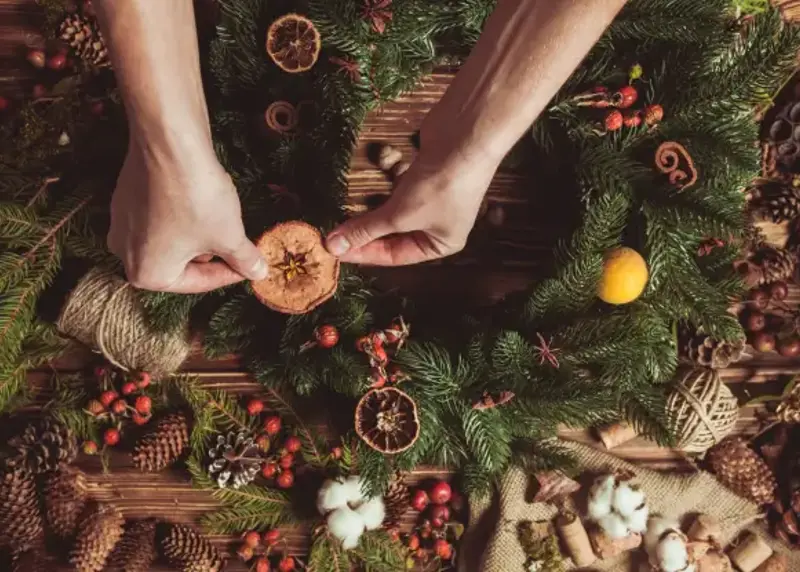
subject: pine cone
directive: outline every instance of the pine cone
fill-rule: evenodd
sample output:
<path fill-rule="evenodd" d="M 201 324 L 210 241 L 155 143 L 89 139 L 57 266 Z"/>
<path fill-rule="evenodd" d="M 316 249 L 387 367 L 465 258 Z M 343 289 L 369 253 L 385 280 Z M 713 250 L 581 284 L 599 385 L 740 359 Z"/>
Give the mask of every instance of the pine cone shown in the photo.
<path fill-rule="evenodd" d="M 224 561 L 215 547 L 204 537 L 190 527 L 178 524 L 160 523 L 157 530 L 157 537 L 161 552 L 171 566 L 183 572 L 218 572 L 223 569 Z"/>
<path fill-rule="evenodd" d="M 397 476 L 390 484 L 383 498 L 386 510 L 386 516 L 384 522 L 384 526 L 391 528 L 399 526 L 401 520 L 410 507 L 410 494 L 408 486 L 406 485 L 402 476 Z"/>
<path fill-rule="evenodd" d="M 57 568 L 57 564 L 49 556 L 43 543 L 41 543 L 21 554 L 13 560 L 12 568 L 12 572 L 51 572 Z"/>
<path fill-rule="evenodd" d="M 78 521 L 86 504 L 87 497 L 86 480 L 85 474 L 78 469 L 67 465 L 62 465 L 58 470 L 47 478 L 44 488 L 44 498 L 47 521 L 51 532 L 57 536 L 64 538 L 70 537 L 75 534 Z"/>
<path fill-rule="evenodd" d="M 776 409 L 776 415 L 778 420 L 783 423 L 792 424 L 796 424 L 800 423 L 800 382 L 794 385 L 788 395 L 786 395 Z"/>
<path fill-rule="evenodd" d="M 70 14 L 61 23 L 59 29 L 59 38 L 69 44 L 75 53 L 85 62 L 94 67 L 102 67 L 110 65 L 107 48 L 95 18 L 88 18 L 78 14 Z"/>
<path fill-rule="evenodd" d="M 706 334 L 700 327 L 694 334 L 687 337 L 683 348 L 686 359 L 701 366 L 717 369 L 725 368 L 741 359 L 745 344 L 743 340 L 729 341 L 719 340 Z"/>
<path fill-rule="evenodd" d="M 35 479 L 31 473 L 21 468 L 8 468 L 0 478 L 0 545 L 9 548 L 14 554 L 20 554 L 43 541 L 43 521 L 38 502 Z"/>
<path fill-rule="evenodd" d="M 77 572 L 99 572 L 103 569 L 108 558 L 117 543 L 123 535 L 124 518 L 116 506 L 105 503 L 98 503 L 90 507 L 79 526 L 79 531 L 70 558 L 70 562 Z"/>
<path fill-rule="evenodd" d="M 109 558 L 109 563 L 106 568 L 106 572 L 149 572 L 157 556 L 155 541 L 157 522 L 151 519 L 136 522 L 130 525 L 117 545 Z"/>
<path fill-rule="evenodd" d="M 720 482 L 738 494 L 759 504 L 765 504 L 774 502 L 777 488 L 777 483 L 774 475 L 764 460 L 740 437 L 729 437 L 710 449 L 708 455 L 712 469 Z"/>
<path fill-rule="evenodd" d="M 29 425 L 22 434 L 11 439 L 8 444 L 15 450 L 7 461 L 8 466 L 24 468 L 34 474 L 38 474 L 57 469 L 62 462 L 68 464 L 74 461 L 77 455 L 77 440 L 66 427 L 51 419 L 46 418 Z"/>
<path fill-rule="evenodd" d="M 775 180 L 770 180 L 756 186 L 753 201 L 753 206 L 761 218 L 769 219 L 773 222 L 778 223 L 789 221 L 800 215 L 800 187 Z"/>
<path fill-rule="evenodd" d="M 736 265 L 736 269 L 748 285 L 752 287 L 780 281 L 790 280 L 794 272 L 796 255 L 789 250 L 775 247 L 765 244 L 761 244 L 744 260 L 739 261 Z"/>
<path fill-rule="evenodd" d="M 215 480 L 220 488 L 229 487 L 236 489 L 253 481 L 258 473 L 263 462 L 261 451 L 255 444 L 253 437 L 246 430 L 238 433 L 231 432 L 226 435 L 218 435 L 216 439 L 216 445 L 209 449 L 208 456 L 207 470 L 210 477 Z"/>
<path fill-rule="evenodd" d="M 141 470 L 150 472 L 162 470 L 177 459 L 182 454 L 188 443 L 188 426 L 186 418 L 183 413 L 174 413 L 168 415 L 159 421 L 154 430 L 148 433 L 137 442 L 133 455 L 133 464 Z"/>

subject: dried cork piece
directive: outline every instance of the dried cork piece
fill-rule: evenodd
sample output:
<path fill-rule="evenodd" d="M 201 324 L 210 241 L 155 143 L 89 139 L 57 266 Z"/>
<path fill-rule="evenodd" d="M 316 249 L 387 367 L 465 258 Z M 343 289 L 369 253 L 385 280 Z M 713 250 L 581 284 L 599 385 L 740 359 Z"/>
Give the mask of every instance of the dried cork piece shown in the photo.
<path fill-rule="evenodd" d="M 322 237 L 318 230 L 305 222 L 292 221 L 276 225 L 261 236 L 256 245 L 266 259 L 270 272 L 267 279 L 251 282 L 254 293 L 261 302 L 271 309 L 288 314 L 301 314 L 309 312 L 333 296 L 338 285 L 339 269 L 339 260 L 328 252 L 324 247 Z"/>

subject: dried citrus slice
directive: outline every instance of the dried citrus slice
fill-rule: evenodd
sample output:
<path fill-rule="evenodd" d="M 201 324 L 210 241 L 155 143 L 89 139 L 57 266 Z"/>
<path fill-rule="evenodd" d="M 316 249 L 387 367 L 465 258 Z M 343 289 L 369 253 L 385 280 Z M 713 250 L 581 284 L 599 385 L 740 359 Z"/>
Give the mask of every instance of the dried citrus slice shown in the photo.
<path fill-rule="evenodd" d="M 328 252 L 324 247 L 322 237 L 317 229 L 302 221 L 292 221 L 279 224 L 264 233 L 255 244 L 266 258 L 270 273 L 265 280 L 251 282 L 254 293 L 262 303 L 274 310 L 288 314 L 302 314 L 312 310 L 333 296 L 338 285 L 339 269 L 339 260 Z"/>
<path fill-rule="evenodd" d="M 283 70 L 290 73 L 298 73 L 311 69 L 317 61 L 321 48 L 321 40 L 319 32 L 308 18 L 292 13 L 283 16 L 273 22 L 268 29 L 266 43 L 266 50 L 273 61 Z"/>

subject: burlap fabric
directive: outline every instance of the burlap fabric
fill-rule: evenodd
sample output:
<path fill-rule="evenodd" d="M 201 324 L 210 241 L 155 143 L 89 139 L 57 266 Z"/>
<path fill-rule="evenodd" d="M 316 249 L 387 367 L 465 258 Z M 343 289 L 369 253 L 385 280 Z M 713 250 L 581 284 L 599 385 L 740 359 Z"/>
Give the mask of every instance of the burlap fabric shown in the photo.
<path fill-rule="evenodd" d="M 684 526 L 697 513 L 711 514 L 721 521 L 723 531 L 723 542 L 727 544 L 758 517 L 759 511 L 755 504 L 737 496 L 722 485 L 710 474 L 703 472 L 688 474 L 665 474 L 637 467 L 614 456 L 582 444 L 564 441 L 563 445 L 572 451 L 583 471 L 582 481 L 591 482 L 592 476 L 603 472 L 628 469 L 636 474 L 636 480 L 646 493 L 651 513 L 677 518 Z M 526 492 L 530 486 L 530 477 L 519 469 L 512 469 L 502 478 L 499 488 L 491 498 L 470 499 L 470 525 L 462 547 L 461 572 L 515 572 L 524 570 L 525 556 L 517 538 L 517 522 L 524 520 L 543 520 L 552 518 L 557 512 L 551 504 L 525 502 Z M 639 570 L 641 562 L 645 559 L 643 550 L 637 550 L 612 560 L 598 561 L 586 570 L 625 572 Z M 800 571 L 800 556 L 793 555 L 790 570 Z M 576 498 L 577 506 L 582 512 L 585 508 L 585 499 Z M 778 545 L 770 540 L 774 549 Z M 569 569 L 574 568 L 569 561 Z"/>

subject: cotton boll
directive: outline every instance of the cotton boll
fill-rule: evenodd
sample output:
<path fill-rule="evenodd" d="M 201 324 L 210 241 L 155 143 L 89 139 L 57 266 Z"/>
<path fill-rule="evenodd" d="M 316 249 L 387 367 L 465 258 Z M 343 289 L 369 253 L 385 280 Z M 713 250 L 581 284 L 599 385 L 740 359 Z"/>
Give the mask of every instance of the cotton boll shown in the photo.
<path fill-rule="evenodd" d="M 661 539 L 656 548 L 656 555 L 658 565 L 663 572 L 680 572 L 686 569 L 688 562 L 688 554 L 685 537 L 680 533 L 676 531 L 672 531 L 665 534 Z"/>
<path fill-rule="evenodd" d="M 626 482 L 622 482 L 616 488 L 613 493 L 612 506 L 613 510 L 624 517 L 628 517 L 634 513 L 644 502 L 645 498 L 644 492 L 632 486 Z"/>
<path fill-rule="evenodd" d="M 669 530 L 680 530 L 679 524 L 672 519 L 661 516 L 654 516 L 649 519 L 646 532 L 644 539 L 644 543 L 645 549 L 652 560 L 656 560 L 656 548 L 662 536 Z"/>
<path fill-rule="evenodd" d="M 349 477 L 344 481 L 345 493 L 347 498 L 346 503 L 353 505 L 357 505 L 361 503 L 366 499 L 362 491 L 362 483 L 359 476 L 354 475 Z"/>
<path fill-rule="evenodd" d="M 349 497 L 349 492 L 347 486 L 342 482 L 334 480 L 326 480 L 318 491 L 317 500 L 317 507 L 320 514 L 324 515 L 332 510 L 347 505 Z"/>
<path fill-rule="evenodd" d="M 592 486 L 590 490 L 588 502 L 588 517 L 593 520 L 598 521 L 611 512 L 611 506 L 616 482 L 613 475 L 606 475 L 597 478 Z"/>
<path fill-rule="evenodd" d="M 374 530 L 379 528 L 382 524 L 385 517 L 385 505 L 382 498 L 378 497 L 375 497 L 357 507 L 356 512 L 362 517 L 366 530 Z"/>
<path fill-rule="evenodd" d="M 345 549 L 350 549 L 356 547 L 360 537 L 363 533 L 365 528 L 364 520 L 361 515 L 351 509 L 347 505 L 334 510 L 328 515 L 327 520 L 328 529 L 333 536 L 342 542 Z"/>
<path fill-rule="evenodd" d="M 598 524 L 608 537 L 615 539 L 623 538 L 627 536 L 629 532 L 628 528 L 625 524 L 621 516 L 614 513 L 610 513 L 597 520 Z"/>
<path fill-rule="evenodd" d="M 632 512 L 632 513 L 623 519 L 628 529 L 632 532 L 643 534 L 647 531 L 648 527 L 649 508 L 648 505 L 644 504 Z"/>

